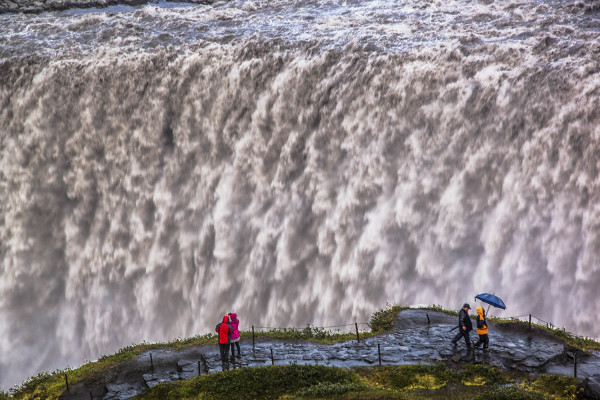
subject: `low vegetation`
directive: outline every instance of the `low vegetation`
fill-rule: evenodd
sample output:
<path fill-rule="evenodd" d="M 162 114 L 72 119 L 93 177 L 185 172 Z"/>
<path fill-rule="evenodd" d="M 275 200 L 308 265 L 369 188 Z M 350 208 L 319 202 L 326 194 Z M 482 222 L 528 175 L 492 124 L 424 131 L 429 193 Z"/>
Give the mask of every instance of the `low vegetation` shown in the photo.
<path fill-rule="evenodd" d="M 510 374 L 482 365 L 471 365 L 459 370 L 452 370 L 442 365 L 415 365 L 355 368 L 350 370 L 332 367 L 288 365 L 230 370 L 210 375 L 203 375 L 188 381 L 180 381 L 159 385 L 138 396 L 136 400 L 182 399 L 264 400 L 337 399 L 371 400 L 376 399 L 414 399 L 499 400 L 536 400 L 541 399 L 570 400 L 577 399 L 580 390 L 578 381 L 573 378 L 544 375 L 534 378 Z"/>
<path fill-rule="evenodd" d="M 466 366 L 459 371 L 451 371 L 441 365 L 433 366 L 416 365 L 396 367 L 382 367 L 351 370 L 314 366 L 292 366 L 248 368 L 203 376 L 187 381 L 162 384 L 144 393 L 140 398 L 191 399 L 199 398 L 266 399 L 427 399 L 537 399 L 539 393 L 547 399 L 576 399 L 579 394 L 579 381 L 571 378 L 542 376 L 532 381 L 509 376 L 499 370 L 478 365 Z M 164 343 L 145 343 L 128 346 L 111 355 L 105 356 L 94 362 L 89 362 L 78 368 L 41 373 L 6 392 L 0 392 L 0 399 L 57 399 L 66 389 L 65 374 L 71 385 L 81 382 L 88 383 L 94 382 L 108 370 L 119 366 L 150 350 L 167 349 L 179 350 L 191 347 L 216 343 L 216 334 L 206 334 Z M 357 332 L 333 332 L 317 327 L 308 326 L 303 329 L 276 329 L 255 332 L 255 339 L 313 341 L 327 344 L 354 339 Z M 370 331 L 360 332 L 361 338 L 377 335 L 391 330 L 398 312 L 409 307 L 389 304 L 373 314 L 369 323 Z M 578 337 L 562 330 L 536 325 L 578 349 L 600 349 L 600 343 L 587 338 Z M 232 397 L 219 391 L 225 381 L 239 382 L 239 393 Z M 435 305 L 423 309 L 457 315 L 455 311 L 445 310 Z M 242 331 L 241 339 L 252 339 L 252 331 Z M 523 321 L 510 321 L 496 320 L 501 323 L 523 324 Z M 251 393 L 257 397 L 248 397 Z"/>

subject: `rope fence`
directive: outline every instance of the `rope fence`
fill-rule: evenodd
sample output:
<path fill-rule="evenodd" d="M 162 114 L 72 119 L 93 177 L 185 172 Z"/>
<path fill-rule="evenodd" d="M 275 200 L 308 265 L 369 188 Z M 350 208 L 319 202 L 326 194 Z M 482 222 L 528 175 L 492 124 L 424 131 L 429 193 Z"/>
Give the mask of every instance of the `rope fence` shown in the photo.
<path fill-rule="evenodd" d="M 321 330 L 328 329 L 348 327 L 354 327 L 356 323 L 360 326 L 369 325 L 369 323 L 364 322 L 347 324 L 342 325 L 326 326 L 319 326 L 308 324 L 304 327 L 278 327 L 258 326 L 254 326 L 254 330 L 278 330 L 283 331 L 287 330 L 294 331 L 301 331 L 308 328 L 313 329 L 317 329 Z M 251 328 L 247 328 L 239 331 L 251 331 Z"/>

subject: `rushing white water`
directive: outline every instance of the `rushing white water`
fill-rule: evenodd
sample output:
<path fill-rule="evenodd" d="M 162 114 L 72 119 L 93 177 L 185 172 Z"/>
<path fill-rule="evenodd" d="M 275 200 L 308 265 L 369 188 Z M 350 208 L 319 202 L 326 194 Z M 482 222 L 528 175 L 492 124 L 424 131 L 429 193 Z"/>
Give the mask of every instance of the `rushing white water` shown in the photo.
<path fill-rule="evenodd" d="M 244 327 L 326 325 L 364 321 L 386 302 L 438 304 L 455 309 L 481 292 L 496 292 L 510 308 L 502 316 L 534 315 L 584 335 L 600 336 L 600 177 L 600 14 L 596 3 L 557 1 L 326 1 L 236 1 L 205 6 L 159 4 L 0 17 L 0 369 L 0 384 L 5 388 L 43 370 L 73 366 L 134 342 L 164 340 L 209 332 L 225 311 L 237 311 Z"/>

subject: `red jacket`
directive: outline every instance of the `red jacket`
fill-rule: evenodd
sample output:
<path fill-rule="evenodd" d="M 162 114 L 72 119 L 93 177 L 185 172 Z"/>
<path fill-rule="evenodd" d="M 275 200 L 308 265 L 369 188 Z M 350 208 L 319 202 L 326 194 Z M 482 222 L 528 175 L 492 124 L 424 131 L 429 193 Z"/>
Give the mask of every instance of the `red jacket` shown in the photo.
<path fill-rule="evenodd" d="M 215 331 L 216 332 L 218 332 L 219 339 L 219 343 L 222 344 L 229 344 L 230 337 L 233 332 L 233 327 L 228 323 L 230 318 L 226 315 L 225 315 L 222 323 L 217 324 Z"/>

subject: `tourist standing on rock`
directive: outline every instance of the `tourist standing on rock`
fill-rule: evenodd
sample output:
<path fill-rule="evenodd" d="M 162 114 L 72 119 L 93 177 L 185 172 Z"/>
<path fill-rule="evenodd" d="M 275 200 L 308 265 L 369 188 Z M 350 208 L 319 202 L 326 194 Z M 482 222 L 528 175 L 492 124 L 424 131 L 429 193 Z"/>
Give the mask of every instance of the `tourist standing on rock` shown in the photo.
<path fill-rule="evenodd" d="M 458 327 L 459 331 L 456 336 L 452 340 L 452 344 L 456 345 L 458 340 L 462 337 L 464 337 L 465 342 L 468 349 L 471 349 L 471 344 L 470 340 L 469 333 L 473 328 L 468 312 L 471 309 L 469 304 L 465 303 L 462 308 L 459 312 L 459 322 Z"/>
<path fill-rule="evenodd" d="M 241 354 L 239 342 L 240 340 L 239 325 L 239 321 L 237 318 L 237 314 L 235 313 L 231 313 L 229 314 L 230 318 L 230 323 L 233 328 L 233 332 L 231 336 L 231 341 L 230 339 L 232 356 L 233 358 L 235 355 L 235 347 L 237 347 L 238 356 L 242 355 Z"/>
<path fill-rule="evenodd" d="M 222 322 L 216 325 L 216 329 L 215 330 L 218 334 L 219 347 L 220 351 L 221 361 L 223 362 L 227 362 L 231 336 L 234 330 L 229 321 L 229 316 L 225 315 Z"/>
<path fill-rule="evenodd" d="M 477 318 L 477 333 L 479 336 L 478 342 L 474 345 L 476 348 L 483 344 L 483 348 L 485 351 L 488 347 L 489 343 L 488 330 L 486 318 L 484 310 L 482 307 L 477 307 L 476 311 L 478 315 Z"/>

